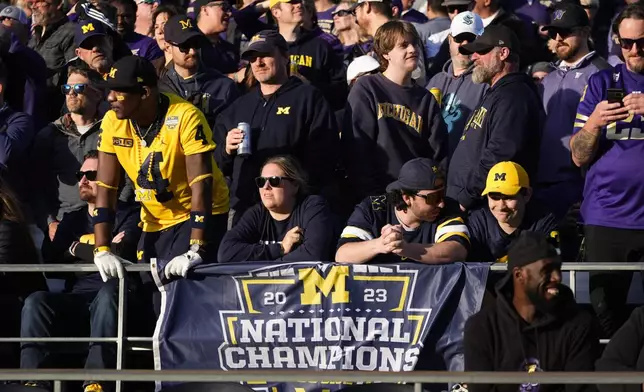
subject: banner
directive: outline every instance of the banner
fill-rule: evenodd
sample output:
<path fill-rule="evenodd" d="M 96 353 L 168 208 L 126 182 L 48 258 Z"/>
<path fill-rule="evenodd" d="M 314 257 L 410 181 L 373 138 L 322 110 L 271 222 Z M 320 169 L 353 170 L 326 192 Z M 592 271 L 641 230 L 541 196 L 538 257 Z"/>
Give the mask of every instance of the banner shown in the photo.
<path fill-rule="evenodd" d="M 285 263 L 246 263 L 224 264 L 197 267 L 188 278 L 161 283 L 163 265 L 157 266 L 156 280 L 162 295 L 162 307 L 154 337 L 155 369 L 178 369 L 265 370 L 272 369 L 410 371 L 415 369 L 450 370 L 463 370 L 462 334 L 465 321 L 480 308 L 489 269 L 489 264 L 449 264 L 432 266 L 412 263 L 380 265 L 351 265 L 315 262 Z M 264 384 L 260 382 L 250 385 L 253 389 L 271 392 L 279 392 L 328 391 L 338 390 L 342 385 L 319 385 L 313 382 L 298 384 Z M 157 391 L 173 384 L 157 383 Z"/>

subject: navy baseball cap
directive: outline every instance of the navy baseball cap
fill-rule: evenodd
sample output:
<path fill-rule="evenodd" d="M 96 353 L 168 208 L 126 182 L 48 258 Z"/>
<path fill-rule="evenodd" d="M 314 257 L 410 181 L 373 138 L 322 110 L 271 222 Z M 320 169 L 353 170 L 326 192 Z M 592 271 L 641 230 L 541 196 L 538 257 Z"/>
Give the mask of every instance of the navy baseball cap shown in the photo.
<path fill-rule="evenodd" d="M 490 25 L 484 29 L 483 33 L 472 42 L 459 47 L 459 52 L 464 55 L 470 55 L 473 53 L 484 53 L 489 51 L 496 47 L 507 47 L 512 52 L 518 53 L 520 50 L 520 43 L 516 34 L 508 27 L 501 25 Z"/>
<path fill-rule="evenodd" d="M 551 23 L 543 28 L 544 32 L 551 29 L 563 29 L 568 30 L 579 27 L 585 27 L 590 26 L 589 19 L 585 10 L 579 5 L 567 2 L 563 2 L 556 5 L 551 17 Z"/>
<path fill-rule="evenodd" d="M 118 60 L 112 67 L 106 78 L 105 87 L 108 89 L 118 91 L 126 91 L 141 90 L 143 86 L 152 87 L 156 87 L 158 80 L 156 70 L 150 61 L 140 56 L 125 56 Z"/>
<path fill-rule="evenodd" d="M 102 22 L 92 19 L 81 20 L 76 26 L 75 35 L 75 43 L 77 47 L 80 47 L 83 42 L 87 39 L 96 36 L 107 36 L 107 31 L 106 27 Z"/>
<path fill-rule="evenodd" d="M 514 268 L 520 268 L 540 260 L 547 259 L 560 259 L 560 251 L 554 246 L 553 241 L 546 234 L 526 230 L 521 232 L 517 238 L 513 242 L 508 252 L 508 266 L 507 270 L 510 274 Z"/>
<path fill-rule="evenodd" d="M 251 38 L 249 45 L 242 54 L 242 59 L 247 60 L 254 53 L 259 53 L 266 54 L 271 53 L 274 48 L 279 48 L 285 51 L 289 48 L 285 40 L 281 34 L 275 30 L 263 30 Z"/>
<path fill-rule="evenodd" d="M 403 189 L 412 190 L 435 190 L 444 187 L 444 175 L 440 169 L 438 163 L 428 158 L 415 158 L 405 163 L 400 170 L 398 180 L 391 183 L 386 187 L 386 192 Z"/>
<path fill-rule="evenodd" d="M 186 15 L 174 15 L 166 23 L 164 29 L 164 38 L 169 43 L 176 46 L 180 45 L 196 37 L 204 41 L 207 39 L 202 32 L 198 30 L 194 22 Z"/>

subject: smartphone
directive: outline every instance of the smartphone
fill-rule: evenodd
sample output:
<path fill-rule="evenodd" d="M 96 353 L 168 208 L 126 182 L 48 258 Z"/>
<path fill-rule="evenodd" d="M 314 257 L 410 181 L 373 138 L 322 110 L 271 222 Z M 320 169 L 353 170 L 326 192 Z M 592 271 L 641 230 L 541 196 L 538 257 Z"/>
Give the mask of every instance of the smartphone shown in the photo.
<path fill-rule="evenodd" d="M 607 99 L 608 103 L 620 103 L 621 106 L 623 106 L 623 102 L 622 101 L 625 96 L 625 92 L 623 89 L 617 88 L 610 88 L 608 89 L 607 90 Z"/>

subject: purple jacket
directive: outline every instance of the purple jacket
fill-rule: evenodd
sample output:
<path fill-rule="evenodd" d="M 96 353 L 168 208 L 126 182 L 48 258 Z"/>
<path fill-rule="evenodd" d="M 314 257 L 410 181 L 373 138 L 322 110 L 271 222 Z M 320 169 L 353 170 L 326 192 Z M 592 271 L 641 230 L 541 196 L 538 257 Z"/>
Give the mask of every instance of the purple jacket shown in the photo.
<path fill-rule="evenodd" d="M 133 32 L 122 38 L 130 49 L 133 55 L 139 56 L 145 58 L 150 61 L 156 60 L 164 55 L 153 38 L 134 32 Z"/>
<path fill-rule="evenodd" d="M 424 14 L 417 10 L 412 8 L 413 9 L 410 9 L 402 15 L 402 20 L 404 21 L 422 24 L 428 22 L 429 20 Z"/>

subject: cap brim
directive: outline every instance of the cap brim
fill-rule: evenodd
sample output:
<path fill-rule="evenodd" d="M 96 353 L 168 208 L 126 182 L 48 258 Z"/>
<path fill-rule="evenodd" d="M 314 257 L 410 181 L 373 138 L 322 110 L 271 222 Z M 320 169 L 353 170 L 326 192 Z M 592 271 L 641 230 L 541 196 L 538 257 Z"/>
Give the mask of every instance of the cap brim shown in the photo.
<path fill-rule="evenodd" d="M 445 6 L 443 7 L 450 6 L 457 6 L 468 5 L 472 2 L 470 1 L 464 1 L 466 0 L 460 1 L 449 1 L 449 0 L 441 3 L 441 6 Z"/>
<path fill-rule="evenodd" d="M 84 38 L 78 42 L 77 42 L 76 46 L 79 46 L 84 42 L 89 39 L 93 37 L 100 36 L 107 37 L 107 33 L 99 32 L 93 32 L 82 37 Z"/>
<path fill-rule="evenodd" d="M 182 34 L 181 40 L 170 40 L 166 39 L 167 42 L 171 44 L 176 46 L 181 45 L 196 37 L 201 38 L 205 38 L 202 33 L 201 33 L 197 31 L 188 31 Z M 199 43 L 203 45 L 204 41 Z"/>
<path fill-rule="evenodd" d="M 386 190 L 387 193 L 391 192 L 395 190 L 398 190 L 403 188 L 402 184 L 397 180 L 387 185 Z"/>
<path fill-rule="evenodd" d="M 459 47 L 459 52 L 464 55 L 470 55 L 474 53 L 480 53 L 488 51 L 494 48 L 494 46 L 487 44 L 478 42 L 472 42 Z"/>
<path fill-rule="evenodd" d="M 513 196 L 517 194 L 518 194 L 521 189 L 521 187 L 519 186 L 506 185 L 502 186 L 487 186 L 482 193 L 482 197 L 490 193 L 500 193 L 507 196 Z"/>

